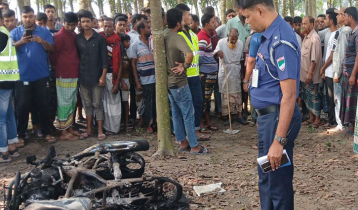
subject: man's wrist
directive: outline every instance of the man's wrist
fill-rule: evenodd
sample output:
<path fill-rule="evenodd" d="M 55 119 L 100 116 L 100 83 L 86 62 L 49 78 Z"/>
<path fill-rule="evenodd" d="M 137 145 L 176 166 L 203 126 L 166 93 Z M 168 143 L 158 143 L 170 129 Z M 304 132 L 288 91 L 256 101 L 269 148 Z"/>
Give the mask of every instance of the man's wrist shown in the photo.
<path fill-rule="evenodd" d="M 243 84 L 248 84 L 250 82 L 248 80 L 244 79 L 243 82 Z"/>

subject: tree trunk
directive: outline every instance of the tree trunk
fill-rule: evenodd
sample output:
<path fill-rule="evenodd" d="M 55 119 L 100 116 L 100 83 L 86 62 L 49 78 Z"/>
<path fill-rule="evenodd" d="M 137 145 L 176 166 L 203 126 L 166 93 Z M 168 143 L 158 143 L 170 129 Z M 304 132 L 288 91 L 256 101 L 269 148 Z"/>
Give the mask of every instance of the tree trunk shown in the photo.
<path fill-rule="evenodd" d="M 277 12 L 279 12 L 279 6 L 278 8 L 279 4 L 278 0 L 274 0 L 274 5 Z"/>
<path fill-rule="evenodd" d="M 287 16 L 287 0 L 283 0 L 282 3 L 282 16 L 285 17 Z"/>
<path fill-rule="evenodd" d="M 36 5 L 38 13 L 40 10 L 40 4 L 39 0 L 36 0 Z"/>
<path fill-rule="evenodd" d="M 351 7 L 353 4 L 353 0 L 348 0 L 349 5 L 347 6 Z"/>
<path fill-rule="evenodd" d="M 309 11 L 309 0 L 305 0 L 305 12 L 306 16 L 307 16 L 311 15 Z"/>
<path fill-rule="evenodd" d="M 58 17 L 59 5 L 58 3 L 60 2 L 58 0 L 54 0 L 53 3 L 53 4 L 56 9 L 55 8 L 56 12 L 55 10 L 56 16 L 57 17 Z"/>
<path fill-rule="evenodd" d="M 295 0 L 289 0 L 290 12 L 291 17 L 294 17 L 294 2 L 293 1 Z"/>
<path fill-rule="evenodd" d="M 193 0 L 193 2 L 195 10 L 195 13 L 198 17 L 199 15 L 199 11 L 198 4 L 198 0 Z"/>
<path fill-rule="evenodd" d="M 62 20 L 64 17 L 64 13 L 62 7 L 63 9 L 62 0 L 57 0 L 57 2 L 58 8 L 57 6 L 58 14 L 58 18 L 59 16 Z"/>
<path fill-rule="evenodd" d="M 134 14 L 138 13 L 138 0 L 134 0 Z"/>
<path fill-rule="evenodd" d="M 140 11 L 144 6 L 144 0 L 138 0 L 138 8 L 139 6 L 138 10 L 140 10 L 137 12 L 141 12 Z"/>
<path fill-rule="evenodd" d="M 175 152 L 171 137 L 170 119 L 169 112 L 169 106 L 167 82 L 167 77 L 166 56 L 164 42 L 163 43 L 164 38 L 162 22 L 161 9 L 161 0 L 151 0 L 150 9 L 151 7 L 151 22 L 153 38 L 154 59 L 155 63 L 156 87 L 156 107 L 158 111 L 157 113 L 158 135 L 158 149 L 155 155 L 164 156 L 169 155 L 174 157 Z"/>
<path fill-rule="evenodd" d="M 93 17 L 96 17 L 96 15 L 92 7 L 92 1 L 90 0 L 88 0 L 88 10 L 91 11 L 92 15 L 93 13 Z"/>
<path fill-rule="evenodd" d="M 64 0 L 63 7 L 63 12 L 66 13 L 66 8 L 67 0 Z"/>
<path fill-rule="evenodd" d="M 71 8 L 71 12 L 73 12 L 74 11 L 73 0 L 69 0 L 70 8 Z"/>
<path fill-rule="evenodd" d="M 315 19 L 317 16 L 317 11 L 316 4 L 316 0 L 309 0 L 311 1 L 310 4 L 311 2 L 310 6 L 311 10 L 311 14 Z"/>
<path fill-rule="evenodd" d="M 103 15 L 104 13 L 103 5 L 103 1 L 101 0 L 97 0 L 97 4 L 99 9 L 99 15 Z"/>
<path fill-rule="evenodd" d="M 121 0 L 117 0 L 117 13 L 122 13 L 122 11 Z M 134 3 L 135 3 L 135 2 L 134 1 Z"/>
<path fill-rule="evenodd" d="M 79 5 L 79 9 L 89 10 L 89 1 L 87 0 L 78 0 Z"/>
<path fill-rule="evenodd" d="M 358 0 L 355 0 L 355 7 L 358 7 Z"/>
<path fill-rule="evenodd" d="M 181 4 L 183 2 L 181 0 L 177 0 L 177 4 Z"/>
<path fill-rule="evenodd" d="M 220 17 L 223 25 L 224 24 L 226 23 L 225 11 L 226 13 L 226 0 L 220 0 Z"/>
<path fill-rule="evenodd" d="M 112 16 L 115 14 L 115 0 L 108 0 L 108 1 L 110 8 L 110 9 Z"/>
<path fill-rule="evenodd" d="M 123 6 L 124 12 L 123 10 L 124 13 L 128 12 L 128 7 L 127 3 L 124 2 Z"/>

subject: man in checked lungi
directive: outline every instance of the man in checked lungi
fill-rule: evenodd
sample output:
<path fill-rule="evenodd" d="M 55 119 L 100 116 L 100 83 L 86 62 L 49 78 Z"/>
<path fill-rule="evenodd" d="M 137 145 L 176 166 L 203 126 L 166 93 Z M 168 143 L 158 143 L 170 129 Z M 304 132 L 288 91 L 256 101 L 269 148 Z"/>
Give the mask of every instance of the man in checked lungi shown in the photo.
<path fill-rule="evenodd" d="M 57 106 L 57 111 L 59 124 L 59 128 L 62 132 L 60 138 L 62 140 L 77 140 L 80 135 L 79 132 L 73 130 L 72 126 L 73 122 L 77 99 L 77 93 L 78 89 L 77 85 L 79 72 L 79 58 L 75 40 L 76 34 L 74 31 L 77 25 L 78 19 L 75 13 L 70 12 L 65 14 L 64 19 L 64 26 L 54 37 L 55 52 L 51 56 L 51 64 L 54 66 L 56 75 L 56 85 L 58 105 Z"/>
<path fill-rule="evenodd" d="M 307 16 L 302 20 L 302 27 L 306 35 L 303 40 L 302 44 L 301 53 L 301 72 L 300 76 L 301 86 L 301 97 L 303 101 L 308 109 L 310 115 L 308 120 L 302 123 L 302 125 L 308 125 L 313 124 L 313 128 L 318 128 L 321 122 L 320 120 L 321 106 L 321 98 L 319 92 L 319 85 L 322 81 L 320 74 L 320 69 L 322 66 L 322 57 L 321 42 L 318 34 L 314 29 L 314 18 Z"/>

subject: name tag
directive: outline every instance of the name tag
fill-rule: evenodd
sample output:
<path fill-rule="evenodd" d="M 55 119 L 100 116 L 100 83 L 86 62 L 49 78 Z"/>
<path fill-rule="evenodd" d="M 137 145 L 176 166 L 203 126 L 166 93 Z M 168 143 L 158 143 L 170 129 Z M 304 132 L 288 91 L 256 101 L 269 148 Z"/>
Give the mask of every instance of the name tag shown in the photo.
<path fill-rule="evenodd" d="M 112 52 L 112 47 L 108 46 L 107 47 L 108 51 L 111 52 Z"/>
<path fill-rule="evenodd" d="M 252 81 L 251 86 L 255 88 L 259 87 L 258 86 L 259 72 L 259 70 L 257 69 L 253 69 L 252 77 Z"/>

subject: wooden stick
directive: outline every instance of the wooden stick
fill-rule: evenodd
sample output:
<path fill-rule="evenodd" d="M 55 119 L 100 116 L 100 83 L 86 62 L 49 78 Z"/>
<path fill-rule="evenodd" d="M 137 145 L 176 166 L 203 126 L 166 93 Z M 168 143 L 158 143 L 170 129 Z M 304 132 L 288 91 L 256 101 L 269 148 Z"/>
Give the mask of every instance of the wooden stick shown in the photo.
<path fill-rule="evenodd" d="M 231 117 L 230 102 L 230 98 L 228 88 L 228 80 L 226 68 L 224 61 L 224 59 L 221 59 L 224 70 L 226 81 L 226 85 L 227 91 L 226 89 L 228 101 L 228 108 L 229 118 L 230 130 L 231 135 L 232 133 L 232 128 Z"/>

